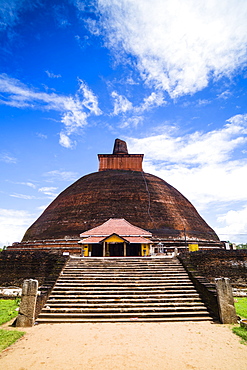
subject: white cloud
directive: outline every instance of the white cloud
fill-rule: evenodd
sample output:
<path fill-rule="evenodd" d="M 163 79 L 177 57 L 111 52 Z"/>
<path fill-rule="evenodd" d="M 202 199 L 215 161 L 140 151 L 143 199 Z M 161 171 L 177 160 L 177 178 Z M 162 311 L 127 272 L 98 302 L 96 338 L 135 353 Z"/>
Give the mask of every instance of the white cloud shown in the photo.
<path fill-rule="evenodd" d="M 223 225 L 224 226 L 217 227 L 217 234 L 222 235 L 222 239 L 232 241 L 237 239 L 238 244 L 242 242 L 246 243 L 247 241 L 247 205 L 246 205 L 239 210 L 231 210 L 224 214 L 225 215 L 220 215 L 217 220 L 219 224 Z"/>
<path fill-rule="evenodd" d="M 118 115 L 120 113 L 125 113 L 133 109 L 132 103 L 124 96 L 123 95 L 119 95 L 115 90 L 111 95 L 114 99 L 114 109 L 113 113 L 114 115 Z"/>
<path fill-rule="evenodd" d="M 122 121 L 119 125 L 120 128 L 125 128 L 130 126 L 137 127 L 143 120 L 143 113 L 157 107 L 167 104 L 163 97 L 163 93 L 159 92 L 158 93 L 152 92 L 148 97 L 144 98 L 142 104 L 134 106 L 125 96 L 118 94 L 115 90 L 111 94 L 114 100 L 114 106 L 113 115 L 122 115 L 123 117 Z"/>
<path fill-rule="evenodd" d="M 44 176 L 49 179 L 46 180 L 50 182 L 57 181 L 75 181 L 78 177 L 78 173 L 70 171 L 53 170 L 45 173 L 44 172 Z"/>
<path fill-rule="evenodd" d="M 30 3 L 29 1 L 23 0 L 3 0 L 2 2 L 1 0 L 0 15 L 0 30 L 4 30 L 8 28 L 8 27 L 12 27 L 18 20 L 20 11 L 23 7 L 25 4 L 25 9 L 30 8 L 35 5 L 38 2 L 35 0 Z"/>
<path fill-rule="evenodd" d="M 59 78 L 62 76 L 59 74 L 54 74 L 53 72 L 49 72 L 47 69 L 45 72 L 49 78 Z"/>
<path fill-rule="evenodd" d="M 234 150 L 239 150 L 247 141 L 247 115 L 239 115 L 230 118 L 223 128 L 209 132 L 195 132 L 188 135 L 180 136 L 175 132 L 172 131 L 139 139 L 133 138 L 128 138 L 128 144 L 130 152 L 141 153 L 145 153 L 144 162 L 144 167 L 145 171 L 155 174 L 174 186 L 180 191 L 200 209 L 206 209 L 211 207 L 213 202 L 226 202 L 247 201 L 247 191 L 246 185 L 243 180 L 246 176 L 247 170 L 247 158 L 233 159 Z"/>
<path fill-rule="evenodd" d="M 199 99 L 197 102 L 197 106 L 200 106 L 198 107 L 209 105 L 211 103 L 210 100 L 204 99 Z"/>
<path fill-rule="evenodd" d="M 1 154 L 0 155 L 0 161 L 7 163 L 16 163 L 17 161 L 17 159 L 9 154 L 7 153 L 3 153 Z"/>
<path fill-rule="evenodd" d="M 0 100 L 0 104 L 8 105 L 19 108 L 27 108 L 47 110 L 54 110 L 60 112 L 61 116 L 61 121 L 64 125 L 60 138 L 60 144 L 66 147 L 71 147 L 72 143 L 68 137 L 74 133 L 78 133 L 78 130 L 84 127 L 88 124 L 87 119 L 92 115 L 99 115 L 102 113 L 98 106 L 98 102 L 96 97 L 83 81 L 79 80 L 79 88 L 75 96 L 67 96 L 50 93 L 39 92 L 28 87 L 19 81 L 10 77 L 5 74 L 0 74 L 0 91 L 2 92 L 2 96 Z"/>
<path fill-rule="evenodd" d="M 42 139 L 47 139 L 47 135 L 40 133 L 35 134 L 38 135 L 36 136 Z"/>
<path fill-rule="evenodd" d="M 16 193 L 10 194 L 11 197 L 20 198 L 18 199 L 23 199 L 27 200 L 36 199 L 36 197 L 31 195 L 22 194 Z"/>
<path fill-rule="evenodd" d="M 209 164 L 218 163 L 229 159 L 231 152 L 239 146 L 247 142 L 247 114 L 245 115 L 238 115 L 230 118 L 222 129 L 214 130 L 206 133 L 197 131 L 191 134 L 180 136 L 171 136 L 173 132 L 148 137 L 141 139 L 130 139 L 130 144 L 135 151 L 145 149 L 146 156 L 151 160 L 160 159 L 171 162 L 182 163 L 189 165 Z"/>
<path fill-rule="evenodd" d="M 30 182 L 23 182 L 25 183 L 20 183 L 22 184 L 30 187 L 35 189 L 36 187 L 36 185 Z"/>
<path fill-rule="evenodd" d="M 218 97 L 218 99 L 220 99 L 227 100 L 231 95 L 232 97 L 232 92 L 228 91 L 230 90 L 226 90 L 224 91 L 216 97 Z"/>
<path fill-rule="evenodd" d="M 36 188 L 36 185 L 30 182 L 14 182 L 15 184 L 22 185 L 30 187 L 34 189 Z"/>
<path fill-rule="evenodd" d="M 159 128 L 160 134 L 142 138 L 127 138 L 130 153 L 145 153 L 144 162 L 144 171 L 158 176 L 173 186 L 189 199 L 215 230 L 222 240 L 228 240 L 238 243 L 247 242 L 247 205 L 247 189 L 245 180 L 247 171 L 247 157 L 241 154 L 247 141 L 247 115 L 237 115 L 230 118 L 222 128 L 206 132 L 195 132 L 191 134 L 183 135 L 179 134 L 177 130 L 167 130 L 167 126 Z"/>
<path fill-rule="evenodd" d="M 138 107 L 135 108 L 136 112 L 144 112 L 156 107 L 162 106 L 166 104 L 162 93 L 160 92 L 157 93 L 153 92 L 146 98 L 144 98 L 144 102 Z"/>
<path fill-rule="evenodd" d="M 62 132 L 59 133 L 60 137 L 59 141 L 60 145 L 66 148 L 73 148 L 75 143 L 73 143 L 69 137 L 69 136 Z"/>
<path fill-rule="evenodd" d="M 89 89 L 85 82 L 79 79 L 80 86 L 79 87 L 79 91 L 82 92 L 84 98 L 82 102 L 83 106 L 87 108 L 90 112 L 91 113 L 95 115 L 101 115 L 102 112 L 101 111 L 98 106 L 98 102 L 97 98 L 93 92 Z"/>
<path fill-rule="evenodd" d="M 48 195 L 52 197 L 52 198 L 58 195 L 57 194 L 57 193 L 54 192 L 59 188 L 55 187 L 42 187 L 38 189 L 38 191 L 46 195 Z"/>
<path fill-rule="evenodd" d="M 98 24 L 97 21 L 91 18 L 87 18 L 89 19 L 84 20 L 85 25 L 87 29 L 88 29 L 90 33 L 96 36 L 99 36 L 100 34 L 100 29 Z"/>
<path fill-rule="evenodd" d="M 211 78 L 219 78 L 223 76 L 231 77 L 237 69 L 242 67 L 246 62 L 247 34 L 246 30 L 247 8 L 246 0 L 203 1 L 193 0 L 188 1 L 174 0 L 99 0 L 98 5 L 101 13 L 102 31 L 106 37 L 108 47 L 113 51 L 117 59 L 122 55 L 122 50 L 133 57 L 140 75 L 147 84 L 166 91 L 174 98 L 186 94 L 190 94 L 200 90 L 207 86 Z"/>
<path fill-rule="evenodd" d="M 134 106 L 125 96 L 119 94 L 115 91 L 113 91 L 111 95 L 114 99 L 114 109 L 113 114 L 116 115 L 123 113 L 132 112 L 130 113 L 138 114 L 143 113 L 157 107 L 167 104 L 168 103 L 164 100 L 163 93 L 159 92 L 158 93 L 152 92 L 148 97 L 144 98 L 142 103 L 138 106 Z"/>
<path fill-rule="evenodd" d="M 133 127 L 137 127 L 141 122 L 142 124 L 143 118 L 142 116 L 132 116 L 128 118 L 124 118 L 119 126 L 120 128 Z"/>
<path fill-rule="evenodd" d="M 17 241 L 21 240 L 26 230 L 34 220 L 35 220 L 36 216 L 32 215 L 26 211 L 21 210 L 5 209 L 0 209 L 0 246 L 9 245 Z"/>

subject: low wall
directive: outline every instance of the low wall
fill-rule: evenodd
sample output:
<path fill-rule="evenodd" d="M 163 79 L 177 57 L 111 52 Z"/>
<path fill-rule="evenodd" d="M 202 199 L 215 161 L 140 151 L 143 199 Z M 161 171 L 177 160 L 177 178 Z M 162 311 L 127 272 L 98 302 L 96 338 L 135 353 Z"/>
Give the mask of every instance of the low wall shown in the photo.
<path fill-rule="evenodd" d="M 213 284 L 215 278 L 226 277 L 230 279 L 231 284 L 235 287 L 247 286 L 247 250 L 212 250 L 210 251 L 202 251 L 187 253 L 182 254 L 181 257 L 186 263 L 191 265 L 197 272 L 205 277 Z"/>
<path fill-rule="evenodd" d="M 0 253 L 0 286 L 15 286 L 22 287 L 24 280 L 33 279 L 37 280 L 39 286 L 34 317 L 37 317 L 46 301 L 58 277 L 69 257 L 70 256 L 64 256 L 61 251 L 47 251 L 33 250 L 27 251 L 17 250 L 19 251 L 11 250 L 6 250 Z"/>
<path fill-rule="evenodd" d="M 34 250 L 34 251 L 38 250 L 47 252 L 51 251 L 58 252 L 68 252 L 72 255 L 74 255 L 81 256 L 82 252 L 82 248 L 78 243 L 79 239 L 53 239 L 49 240 L 45 240 L 27 241 L 17 242 L 8 247 L 8 251 L 27 251 L 29 252 Z"/>
<path fill-rule="evenodd" d="M 194 267 L 190 262 L 190 256 L 189 252 L 184 254 L 180 254 L 178 257 L 180 261 L 183 265 L 195 287 L 200 296 L 200 297 L 208 309 L 210 313 L 214 320 L 221 321 L 220 318 L 219 306 L 218 304 L 216 287 L 215 283 L 210 283 L 205 276 L 202 276 Z"/>
<path fill-rule="evenodd" d="M 63 256 L 62 251 L 26 251 L 18 250 L 20 251 L 5 250 L 0 253 L 0 286 L 13 286 L 22 287 L 23 281 L 26 279 L 34 279 L 38 280 L 40 286 L 44 284 L 49 284 L 56 279 L 68 258 L 68 256 Z"/>

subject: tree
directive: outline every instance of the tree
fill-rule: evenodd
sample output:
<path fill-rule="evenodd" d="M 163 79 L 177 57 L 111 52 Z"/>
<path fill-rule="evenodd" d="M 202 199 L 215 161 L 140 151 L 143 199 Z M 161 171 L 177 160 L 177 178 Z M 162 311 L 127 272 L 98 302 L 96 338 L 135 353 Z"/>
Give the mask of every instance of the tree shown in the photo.
<path fill-rule="evenodd" d="M 247 244 L 238 244 L 236 247 L 236 249 L 247 249 Z"/>

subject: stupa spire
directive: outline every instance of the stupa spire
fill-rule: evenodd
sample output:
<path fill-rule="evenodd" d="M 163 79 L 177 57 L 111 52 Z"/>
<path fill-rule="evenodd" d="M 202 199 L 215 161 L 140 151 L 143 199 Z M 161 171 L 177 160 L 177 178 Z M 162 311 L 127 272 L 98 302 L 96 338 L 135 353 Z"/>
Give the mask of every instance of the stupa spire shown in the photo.
<path fill-rule="evenodd" d="M 117 138 L 114 143 L 113 154 L 98 154 L 99 164 L 99 171 L 112 170 L 122 170 L 139 171 L 143 171 L 142 168 L 143 154 L 129 154 L 128 151 L 126 142 Z"/>
<path fill-rule="evenodd" d="M 113 154 L 128 154 L 128 151 L 126 142 L 117 138 L 118 139 L 115 139 L 114 147 L 113 150 Z"/>

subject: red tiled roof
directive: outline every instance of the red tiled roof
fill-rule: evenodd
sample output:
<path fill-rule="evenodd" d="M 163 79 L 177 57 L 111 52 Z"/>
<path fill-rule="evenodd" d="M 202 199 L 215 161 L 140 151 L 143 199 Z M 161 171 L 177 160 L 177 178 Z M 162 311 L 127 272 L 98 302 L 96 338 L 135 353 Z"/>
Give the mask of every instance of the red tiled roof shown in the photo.
<path fill-rule="evenodd" d="M 147 244 L 151 244 L 151 241 L 145 238 L 139 236 L 136 236 L 132 237 L 125 237 L 126 240 L 130 243 L 134 243 Z"/>
<path fill-rule="evenodd" d="M 103 242 L 108 237 L 100 237 L 90 236 L 78 242 L 81 244 L 95 244 Z M 125 237 L 122 239 L 130 243 L 148 244 L 152 244 L 151 243 L 148 239 L 138 236 L 134 236 L 130 237 Z"/>
<path fill-rule="evenodd" d="M 78 242 L 81 244 L 95 244 L 100 243 L 103 239 L 104 241 L 104 237 L 97 237 L 91 236 L 87 238 L 80 241 Z"/>
<path fill-rule="evenodd" d="M 119 219 L 110 218 L 110 219 L 101 225 L 99 226 L 84 232 L 80 234 L 81 237 L 94 236 L 107 236 L 115 233 L 116 234 L 120 236 L 142 236 L 151 237 L 152 235 L 151 233 L 145 230 L 135 226 L 131 224 L 123 218 Z"/>

